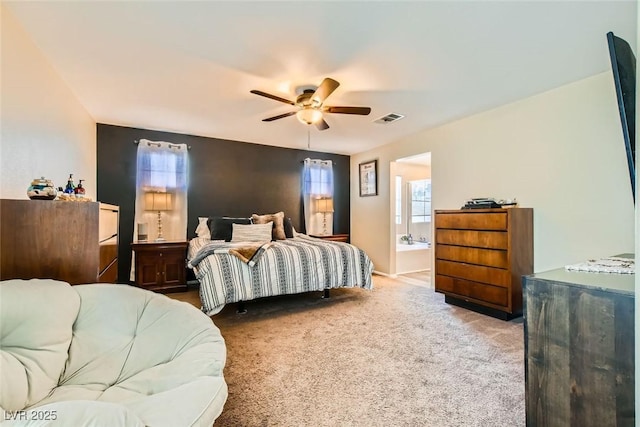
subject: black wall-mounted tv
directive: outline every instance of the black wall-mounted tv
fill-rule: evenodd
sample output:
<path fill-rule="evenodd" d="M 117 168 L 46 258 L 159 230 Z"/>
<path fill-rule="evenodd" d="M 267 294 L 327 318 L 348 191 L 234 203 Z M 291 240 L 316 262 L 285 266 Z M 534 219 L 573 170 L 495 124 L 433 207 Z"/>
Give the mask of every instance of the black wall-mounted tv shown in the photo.
<path fill-rule="evenodd" d="M 636 59 L 630 46 L 625 40 L 614 35 L 613 32 L 608 32 L 607 37 L 610 56 L 618 104 L 625 146 L 633 199 L 635 204 L 635 166 L 636 152 L 635 129 L 635 108 L 636 86 Z"/>

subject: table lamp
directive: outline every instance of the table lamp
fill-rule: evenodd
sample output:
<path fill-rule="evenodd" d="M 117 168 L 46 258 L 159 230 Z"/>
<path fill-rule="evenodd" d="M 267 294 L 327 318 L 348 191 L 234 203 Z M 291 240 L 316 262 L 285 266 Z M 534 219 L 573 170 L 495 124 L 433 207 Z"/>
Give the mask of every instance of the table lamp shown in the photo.
<path fill-rule="evenodd" d="M 157 211 L 158 218 L 157 223 L 158 229 L 158 233 L 157 237 L 155 241 L 166 241 L 162 234 L 162 228 L 161 211 L 167 211 L 172 210 L 172 197 L 170 193 L 149 192 L 145 194 L 145 210 L 150 211 Z"/>
<path fill-rule="evenodd" d="M 333 198 L 320 198 L 315 200 L 315 208 L 316 212 L 323 214 L 323 230 L 322 234 L 327 236 L 326 217 L 327 213 L 331 213 L 334 212 L 333 205 Z"/>

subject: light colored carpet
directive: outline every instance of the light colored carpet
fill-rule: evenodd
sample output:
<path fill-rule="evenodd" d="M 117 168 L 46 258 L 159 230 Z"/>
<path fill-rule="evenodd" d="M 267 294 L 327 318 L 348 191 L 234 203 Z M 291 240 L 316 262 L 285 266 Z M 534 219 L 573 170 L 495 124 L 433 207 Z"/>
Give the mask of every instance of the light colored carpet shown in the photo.
<path fill-rule="evenodd" d="M 329 300 L 320 299 L 317 293 L 270 298 L 246 303 L 248 311 L 245 315 L 235 314 L 235 305 L 228 306 L 213 318 L 226 340 L 228 355 L 225 377 L 229 387 L 229 397 L 215 426 L 436 426 L 525 426 L 524 398 L 523 327 L 521 319 L 507 322 L 443 303 L 443 296 L 426 287 L 374 275 L 374 290 L 348 289 L 333 290 Z"/>

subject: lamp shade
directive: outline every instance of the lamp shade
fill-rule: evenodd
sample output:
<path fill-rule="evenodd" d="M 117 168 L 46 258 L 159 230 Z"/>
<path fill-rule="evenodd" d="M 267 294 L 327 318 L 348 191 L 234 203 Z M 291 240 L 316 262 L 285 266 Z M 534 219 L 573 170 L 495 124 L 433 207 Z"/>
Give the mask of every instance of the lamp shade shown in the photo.
<path fill-rule="evenodd" d="M 145 194 L 145 210 L 152 211 L 167 211 L 172 209 L 172 195 L 169 193 L 164 193 L 150 192 Z"/>
<path fill-rule="evenodd" d="M 331 198 L 322 198 L 320 199 L 316 199 L 316 205 L 315 203 L 316 212 L 323 213 L 329 213 L 334 212 L 333 203 L 333 199 Z"/>
<path fill-rule="evenodd" d="M 322 118 L 322 113 L 320 110 L 309 107 L 305 107 L 297 112 L 296 116 L 300 122 L 310 125 L 319 122 Z"/>

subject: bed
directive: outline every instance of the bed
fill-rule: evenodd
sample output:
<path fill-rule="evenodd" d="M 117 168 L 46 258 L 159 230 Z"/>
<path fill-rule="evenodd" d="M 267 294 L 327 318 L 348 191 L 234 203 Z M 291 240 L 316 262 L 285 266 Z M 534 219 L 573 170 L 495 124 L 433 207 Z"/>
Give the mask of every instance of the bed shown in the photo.
<path fill-rule="evenodd" d="M 311 237 L 296 232 L 295 237 L 265 242 L 230 242 L 203 237 L 194 238 L 190 242 L 188 252 L 188 265 L 193 271 L 200 284 L 200 295 L 203 311 L 210 316 L 219 312 L 228 303 L 242 302 L 264 297 L 313 291 L 322 291 L 334 288 L 355 288 L 372 289 L 372 278 L 373 264 L 365 252 L 354 245 Z"/>

